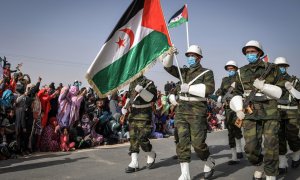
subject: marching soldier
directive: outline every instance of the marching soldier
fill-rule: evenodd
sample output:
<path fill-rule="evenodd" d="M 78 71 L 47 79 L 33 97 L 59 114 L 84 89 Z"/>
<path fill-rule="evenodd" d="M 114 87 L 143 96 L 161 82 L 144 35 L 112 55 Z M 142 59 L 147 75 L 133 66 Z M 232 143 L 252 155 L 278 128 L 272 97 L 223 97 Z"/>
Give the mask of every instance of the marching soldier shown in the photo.
<path fill-rule="evenodd" d="M 126 173 L 130 173 L 138 171 L 139 169 L 138 159 L 139 147 L 145 152 L 147 153 L 147 168 L 150 169 L 152 168 L 155 162 L 156 154 L 153 150 L 152 146 L 148 138 L 151 134 L 151 130 L 152 108 L 153 104 L 156 100 L 157 96 L 157 90 L 154 84 L 154 82 L 148 79 L 144 76 L 141 76 L 131 83 L 130 82 L 129 91 L 130 96 L 127 100 L 126 104 L 122 110 L 122 114 L 126 114 L 130 105 L 130 111 L 128 117 L 129 124 L 130 128 L 129 135 L 130 133 L 130 144 L 129 153 L 131 156 L 131 162 L 125 170 Z"/>
<path fill-rule="evenodd" d="M 176 115 L 175 124 L 178 130 L 179 141 L 176 145 L 176 150 L 181 168 L 181 175 L 178 180 L 190 180 L 189 165 L 191 158 L 191 145 L 193 146 L 195 151 L 200 159 L 205 162 L 204 171 L 204 175 L 205 179 L 212 177 L 214 172 L 215 162 L 210 156 L 209 148 L 205 142 L 207 135 L 207 126 L 206 115 L 207 103 L 206 98 L 214 92 L 215 87 L 213 71 L 203 68 L 200 63 L 202 56 L 202 52 L 199 46 L 195 45 L 191 45 L 185 53 L 189 67 L 177 69 L 179 68 L 173 65 L 173 54 L 177 51 L 174 47 L 172 52 L 163 59 L 163 63 L 165 70 L 176 78 L 180 78 L 182 72 L 182 78 L 183 82 L 181 82 L 178 106 L 175 111 Z"/>
<path fill-rule="evenodd" d="M 242 52 L 246 57 L 249 63 L 239 69 L 238 74 L 235 79 L 236 87 L 233 91 L 235 96 L 230 100 L 230 108 L 236 112 L 237 118 L 243 121 L 245 144 L 245 152 L 250 163 L 256 167 L 256 171 L 254 173 L 254 179 L 262 179 L 263 171 L 261 166 L 264 162 L 264 172 L 266 176 L 266 180 L 275 180 L 278 173 L 279 142 L 278 137 L 279 123 L 278 119 L 279 115 L 277 109 L 277 101 L 281 96 L 282 92 L 281 88 L 275 85 L 277 82 L 280 70 L 270 63 L 262 61 L 261 58 L 264 54 L 261 44 L 257 41 L 251 40 L 242 48 Z M 263 157 L 262 153 L 262 136 L 264 136 L 264 144 L 265 152 Z M 243 108 L 242 95 L 245 99 L 245 104 Z"/>
<path fill-rule="evenodd" d="M 243 136 L 242 137 L 242 133 L 241 129 L 236 126 L 235 127 L 236 113 L 229 108 L 229 103 L 232 97 L 232 92 L 235 87 L 235 82 L 234 82 L 238 68 L 238 67 L 236 62 L 231 60 L 227 62 L 224 68 L 228 73 L 228 77 L 224 77 L 222 80 L 221 86 L 216 93 L 217 96 L 219 96 L 218 101 L 218 103 L 222 103 L 225 111 L 226 119 L 225 124 L 228 130 L 228 135 L 229 145 L 231 149 L 232 155 L 232 159 L 227 163 L 230 165 L 234 165 L 239 163 L 239 159 L 243 157 L 241 140 Z"/>
<path fill-rule="evenodd" d="M 300 139 L 298 135 L 299 133 L 298 111 L 298 102 L 297 95 L 299 99 L 300 91 L 300 84 L 299 80 L 295 77 L 290 76 L 287 72 L 288 65 L 286 58 L 282 57 L 277 57 L 274 62 L 275 64 L 279 66 L 280 73 L 281 73 L 279 81 L 277 84 L 279 86 L 283 89 L 283 93 L 282 97 L 278 101 L 278 107 L 280 115 L 279 143 L 279 174 L 283 174 L 287 172 L 287 167 L 288 167 L 286 155 L 287 151 L 287 141 L 291 151 L 293 151 L 292 157 L 292 161 L 291 168 L 297 168 L 300 164 Z"/>

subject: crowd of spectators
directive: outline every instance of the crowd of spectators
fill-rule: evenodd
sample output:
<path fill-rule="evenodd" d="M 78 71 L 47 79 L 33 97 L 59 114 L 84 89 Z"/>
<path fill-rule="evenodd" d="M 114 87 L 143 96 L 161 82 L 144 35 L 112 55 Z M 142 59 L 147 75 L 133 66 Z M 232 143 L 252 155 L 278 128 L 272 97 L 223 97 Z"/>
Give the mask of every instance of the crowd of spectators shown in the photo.
<path fill-rule="evenodd" d="M 101 145 L 121 143 L 129 141 L 129 125 L 126 116 L 122 115 L 121 110 L 125 104 L 128 93 L 125 89 L 106 98 L 99 98 L 92 88 L 81 87 L 81 83 L 75 80 L 72 84 L 64 86 L 61 82 L 56 88 L 55 83 L 41 86 L 42 78 L 38 77 L 35 83 L 32 82 L 30 76 L 20 71 L 21 63 L 17 66 L 16 70 L 11 70 L 10 64 L 5 57 L 0 59 L 3 68 L 0 68 L 0 108 L 0 159 L 16 158 L 19 156 L 26 156 L 36 152 L 40 152 L 72 151 L 77 149 L 88 148 Z M 152 123 L 152 138 L 165 138 L 174 135 L 175 106 L 169 102 L 169 92 L 177 85 L 171 81 L 166 84 L 164 94 L 158 91 L 157 96 L 157 101 L 154 105 Z M 224 128 L 222 124 L 222 108 L 217 108 L 213 98 L 208 100 L 208 119 L 209 129 L 216 130 Z"/>

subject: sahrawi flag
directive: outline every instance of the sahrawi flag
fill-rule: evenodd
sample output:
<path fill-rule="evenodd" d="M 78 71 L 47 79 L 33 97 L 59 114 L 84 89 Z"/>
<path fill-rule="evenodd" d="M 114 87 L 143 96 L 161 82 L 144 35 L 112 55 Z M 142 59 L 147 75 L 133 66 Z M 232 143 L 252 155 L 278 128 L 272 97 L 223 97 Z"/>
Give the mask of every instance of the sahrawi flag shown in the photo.
<path fill-rule="evenodd" d="M 168 27 L 171 28 L 176 27 L 182 24 L 183 23 L 188 21 L 188 15 L 187 6 L 185 5 L 173 15 L 168 22 Z"/>
<path fill-rule="evenodd" d="M 93 88 L 97 91 L 100 96 L 104 96 L 116 91 L 117 90 L 131 82 L 152 66 L 156 61 L 156 59 L 171 47 L 171 43 L 167 28 L 159 0 L 134 0 L 127 9 L 113 30 L 88 70 L 86 77 Z"/>
<path fill-rule="evenodd" d="M 269 62 L 269 58 L 268 55 L 264 55 L 261 59 L 266 62 Z"/>

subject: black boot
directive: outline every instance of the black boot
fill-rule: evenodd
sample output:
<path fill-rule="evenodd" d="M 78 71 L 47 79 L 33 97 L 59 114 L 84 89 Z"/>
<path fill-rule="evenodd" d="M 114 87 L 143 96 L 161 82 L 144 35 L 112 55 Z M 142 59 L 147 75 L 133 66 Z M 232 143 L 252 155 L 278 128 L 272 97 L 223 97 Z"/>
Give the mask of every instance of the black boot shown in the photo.
<path fill-rule="evenodd" d="M 300 163 L 300 158 L 298 161 L 294 161 L 292 160 L 291 166 L 292 168 L 296 168 L 299 167 Z"/>
<path fill-rule="evenodd" d="M 154 164 L 155 164 L 156 154 L 155 152 L 154 154 L 154 161 L 151 163 L 147 163 L 146 167 L 148 168 L 146 169 L 152 169 Z"/>
<path fill-rule="evenodd" d="M 139 168 L 133 168 L 128 166 L 125 170 L 126 173 L 131 173 L 139 171 Z"/>
<path fill-rule="evenodd" d="M 214 169 L 210 170 L 212 171 L 206 172 L 204 174 L 204 178 L 205 180 L 209 180 L 213 175 L 214 173 Z"/>
<path fill-rule="evenodd" d="M 237 157 L 238 159 L 242 159 L 243 157 L 243 153 L 242 152 L 238 152 L 237 155 Z"/>
<path fill-rule="evenodd" d="M 280 175 L 286 174 L 287 172 L 287 167 L 285 168 L 278 168 L 279 174 Z"/>
<path fill-rule="evenodd" d="M 210 156 L 207 160 L 208 161 L 204 164 L 209 167 L 210 167 L 211 170 L 208 172 L 204 172 L 204 178 L 205 180 L 209 179 L 213 176 L 214 172 L 215 164 L 214 158 L 213 160 Z"/>

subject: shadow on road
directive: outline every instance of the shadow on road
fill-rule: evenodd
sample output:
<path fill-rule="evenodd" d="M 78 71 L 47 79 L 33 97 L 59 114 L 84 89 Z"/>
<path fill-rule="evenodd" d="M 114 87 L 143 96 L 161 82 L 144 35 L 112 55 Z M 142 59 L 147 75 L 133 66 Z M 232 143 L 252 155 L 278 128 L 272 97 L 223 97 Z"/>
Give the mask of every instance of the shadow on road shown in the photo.
<path fill-rule="evenodd" d="M 178 160 L 173 158 L 174 157 L 170 157 L 170 158 L 163 159 L 159 159 L 162 160 L 156 163 L 155 164 L 153 168 L 154 169 L 158 169 L 156 168 L 171 166 L 177 164 L 178 164 Z"/>
<path fill-rule="evenodd" d="M 161 167 L 165 167 L 170 166 L 177 164 L 179 164 L 178 159 L 174 159 L 174 156 L 164 159 L 160 159 L 160 161 L 156 163 L 155 162 L 155 167 L 152 168 L 154 169 Z M 229 157 L 230 156 L 229 154 L 217 155 L 213 155 L 219 153 L 221 151 L 228 149 L 228 146 L 226 145 L 213 145 L 215 146 L 210 146 L 210 152 L 212 155 L 212 157 L 217 158 L 225 157 Z M 191 160 L 199 160 L 196 153 L 194 152 L 192 152 L 191 155 Z M 218 156 L 220 157 L 217 157 Z"/>
<path fill-rule="evenodd" d="M 62 156 L 70 155 L 72 153 L 66 153 L 62 154 L 52 154 L 36 155 L 30 156 L 18 158 L 19 159 L 12 159 L 4 160 L 0 161 L 0 167 L 4 167 L 9 166 L 12 164 L 19 163 L 27 161 L 30 161 L 38 159 L 49 158 L 61 157 Z"/>
<path fill-rule="evenodd" d="M 0 169 L 0 174 L 2 174 L 11 172 L 24 171 L 32 169 L 37 169 L 52 166 L 64 164 L 71 163 L 84 159 L 88 158 L 89 157 L 83 157 L 74 159 L 68 158 L 64 158 L 63 160 L 59 160 L 43 162 L 35 163 L 31 164 L 27 164 L 16 166 L 11 167 L 3 168 Z"/>

